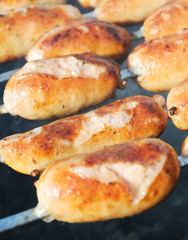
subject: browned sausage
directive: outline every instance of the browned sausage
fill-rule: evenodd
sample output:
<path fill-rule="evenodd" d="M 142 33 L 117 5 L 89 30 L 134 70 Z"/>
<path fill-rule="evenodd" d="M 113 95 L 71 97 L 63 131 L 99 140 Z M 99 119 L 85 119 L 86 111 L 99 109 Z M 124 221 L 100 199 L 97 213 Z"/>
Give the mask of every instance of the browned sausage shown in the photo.
<path fill-rule="evenodd" d="M 123 81 L 120 76 L 120 69 L 118 64 L 111 59 L 102 57 L 89 53 L 88 54 L 74 55 L 69 55 L 59 58 L 46 59 L 29 62 L 15 74 L 13 76 L 8 82 L 5 88 L 4 95 L 4 106 L 1 107 L 1 111 L 5 113 L 5 110 L 14 115 L 18 115 L 28 119 L 41 119 L 58 118 L 78 112 L 80 110 L 90 106 L 96 105 L 114 96 L 117 88 Z"/>
<path fill-rule="evenodd" d="M 125 29 L 118 26 L 114 24 L 93 19 L 89 19 L 85 20 L 82 20 L 70 23 L 63 26 L 58 26 L 43 34 L 30 50 L 27 55 L 26 60 L 30 61 L 38 59 L 58 57 L 69 54 L 79 54 L 87 52 L 91 52 L 101 56 L 111 57 L 120 62 L 120 61 L 124 60 L 130 50 L 131 46 L 131 39 L 128 33 Z"/>
<path fill-rule="evenodd" d="M 174 0 L 162 6 L 158 9 L 153 12 L 145 21 L 143 27 L 144 25 L 144 36 L 146 41 L 149 40 L 156 38 L 170 35 L 175 33 L 179 30 L 186 28 L 188 28 L 188 1 L 186 0 Z"/>
<path fill-rule="evenodd" d="M 188 29 L 184 29 L 186 30 L 182 30 L 176 34 L 165 37 L 152 40 L 148 42 L 143 43 L 136 47 L 134 51 L 130 54 L 127 61 L 128 67 L 132 72 L 138 76 L 136 79 L 138 84 L 143 88 L 150 91 L 168 91 L 182 81 L 188 78 Z"/>
<path fill-rule="evenodd" d="M 163 131 L 167 124 L 167 114 L 160 104 L 161 100 L 165 99 L 161 96 L 154 96 L 154 98 L 143 96 L 134 96 L 132 97 L 124 98 L 87 113 L 66 118 L 32 130 L 26 133 L 13 135 L 5 138 L 0 141 L 0 150 L 1 160 L 17 171 L 27 174 L 35 175 L 47 167 L 53 161 L 80 153 L 92 152 L 100 150 L 107 146 L 131 140 L 131 139 L 147 137 L 158 137 Z"/>
<path fill-rule="evenodd" d="M 0 14 L 0 62 L 7 61 L 16 58 L 25 56 L 34 43 L 42 34 L 58 24 L 61 25 L 65 24 L 74 20 L 82 19 L 82 16 L 78 9 L 70 5 L 59 5 L 38 5 L 36 6 L 32 5 L 20 8 L 15 10 L 11 10 Z"/>
<path fill-rule="evenodd" d="M 177 159 L 177 155 L 171 146 L 158 139 L 141 139 L 119 145 L 115 145 L 107 148 L 99 152 L 88 154 L 79 155 L 57 161 L 48 167 L 43 173 L 40 178 L 36 183 L 37 193 L 40 209 L 45 209 L 47 214 L 60 221 L 71 222 L 90 222 L 130 216 L 137 214 L 155 205 L 164 199 L 170 193 L 177 183 L 179 174 L 179 163 Z"/>
<path fill-rule="evenodd" d="M 9 10 L 18 8 L 32 4 L 32 5 L 51 4 L 61 4 L 65 3 L 65 0 L 1 0 L 0 3 L 0 12 L 8 11 Z"/>
<path fill-rule="evenodd" d="M 188 138 L 187 136 L 182 145 L 181 151 L 182 153 L 182 155 L 187 156 L 188 156 Z"/>
<path fill-rule="evenodd" d="M 188 79 L 186 79 L 173 88 L 172 88 L 167 97 L 167 104 L 168 114 L 171 119 L 176 127 L 182 130 L 188 130 Z"/>

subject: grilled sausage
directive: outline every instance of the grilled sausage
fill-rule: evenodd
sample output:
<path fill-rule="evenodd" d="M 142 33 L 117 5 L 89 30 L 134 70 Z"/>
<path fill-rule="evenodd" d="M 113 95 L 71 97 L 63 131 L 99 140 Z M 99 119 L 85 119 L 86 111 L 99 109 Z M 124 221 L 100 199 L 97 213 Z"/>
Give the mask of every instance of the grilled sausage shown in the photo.
<path fill-rule="evenodd" d="M 181 151 L 182 153 L 182 155 L 187 156 L 188 156 L 188 136 L 187 136 L 182 145 Z"/>
<path fill-rule="evenodd" d="M 186 0 L 176 0 L 168 3 L 156 10 L 146 19 L 143 26 L 144 26 L 144 36 L 146 41 L 149 40 L 156 38 L 170 35 L 175 33 L 179 30 L 186 28 L 188 28 L 188 1 Z"/>
<path fill-rule="evenodd" d="M 114 96 L 116 90 L 119 84 L 125 87 L 124 81 L 120 77 L 120 69 L 118 64 L 113 60 L 95 55 L 90 53 L 78 55 L 69 55 L 59 58 L 44 59 L 26 63 L 24 67 L 11 77 L 5 88 L 4 95 L 4 106 L 2 106 L 3 112 L 6 110 L 13 115 L 18 115 L 28 119 L 43 119 L 58 118 L 78 112 L 80 110 L 90 106 L 96 105 Z"/>
<path fill-rule="evenodd" d="M 188 78 L 188 29 L 183 29 L 179 33 L 165 37 L 152 40 L 148 42 L 143 43 L 136 47 L 134 51 L 130 54 L 127 61 L 128 67 L 134 74 L 138 76 L 136 79 L 138 84 L 143 88 L 150 91 L 168 91 L 182 81 Z"/>
<path fill-rule="evenodd" d="M 91 52 L 101 56 L 111 57 L 120 62 L 125 59 L 131 47 L 131 39 L 127 31 L 124 29 L 111 23 L 100 21 L 93 19 L 88 19 L 86 20 L 82 20 L 70 23 L 63 26 L 58 26 L 52 29 L 48 32 L 41 36 L 39 39 L 30 50 L 26 58 L 28 62 L 29 61 L 45 58 L 49 58 L 58 57 L 69 54 L 79 54 L 87 52 Z"/>
<path fill-rule="evenodd" d="M 7 61 L 16 58 L 25 56 L 34 43 L 42 34 L 58 24 L 61 25 L 65 24 L 74 20 L 82 19 L 82 16 L 78 9 L 70 5 L 43 5 L 37 6 L 31 5 L 25 7 L 14 10 L 9 11 L 0 14 L 0 62 Z"/>
<path fill-rule="evenodd" d="M 39 180 L 35 183 L 37 190 L 39 205 L 45 209 L 47 214 L 60 221 L 71 222 L 90 222 L 130 216 L 137 214 L 155 205 L 164 199 L 170 193 L 177 183 L 179 175 L 179 164 L 176 153 L 171 146 L 158 139 L 141 139 L 130 142 L 111 146 L 101 151 L 89 154 L 79 155 L 57 161 L 46 169 L 41 176 Z"/>
<path fill-rule="evenodd" d="M 152 137 L 158 137 L 163 131 L 167 124 L 167 114 L 160 104 L 161 100 L 165 100 L 163 97 L 158 95 L 153 98 L 142 96 L 135 96 L 121 99 L 100 108 L 84 114 L 70 117 L 59 120 L 44 126 L 22 134 L 18 134 L 8 137 L 7 137 L 0 141 L 0 150 L 1 160 L 17 171 L 27 174 L 35 175 L 47 167 L 53 161 L 80 153 L 92 152 L 100 150 L 107 146 L 124 142 L 135 138 Z"/>
<path fill-rule="evenodd" d="M 167 97 L 167 104 L 168 114 L 171 119 L 176 127 L 182 130 L 188 130 L 188 79 L 183 81 L 173 88 L 172 88 Z"/>
<path fill-rule="evenodd" d="M 140 0 L 103 0 L 101 1 L 97 1 L 97 5 L 95 10 L 95 14 L 99 20 L 101 20 L 122 24 L 131 23 L 135 23 L 140 22 L 144 20 L 156 9 L 166 3 L 170 1 L 170 0 Z"/>
<path fill-rule="evenodd" d="M 0 12 L 8 11 L 9 10 L 18 8 L 32 4 L 34 5 L 49 4 L 62 4 L 66 2 L 63 0 L 1 0 L 0 3 Z"/>
<path fill-rule="evenodd" d="M 101 1 L 99 0 L 78 0 L 79 2 L 82 6 L 82 7 L 87 8 L 92 8 L 96 7 L 97 3 L 97 1 Z"/>

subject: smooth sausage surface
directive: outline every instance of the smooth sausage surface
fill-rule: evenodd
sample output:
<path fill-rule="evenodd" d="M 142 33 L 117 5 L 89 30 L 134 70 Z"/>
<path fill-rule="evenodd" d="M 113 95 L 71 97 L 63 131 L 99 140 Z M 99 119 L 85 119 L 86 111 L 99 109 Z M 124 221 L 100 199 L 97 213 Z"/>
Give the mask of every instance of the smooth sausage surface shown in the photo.
<path fill-rule="evenodd" d="M 176 153 L 171 146 L 158 139 L 141 139 L 109 147 L 99 152 L 88 154 L 79 155 L 57 161 L 46 169 L 36 183 L 37 193 L 40 208 L 44 208 L 46 212 L 59 221 L 72 222 L 90 222 L 130 216 L 137 214 L 155 205 L 168 196 L 177 183 L 179 174 L 179 164 Z"/>
<path fill-rule="evenodd" d="M 168 91 L 182 81 L 188 78 L 188 29 L 184 29 L 177 33 L 172 35 L 161 38 L 155 39 L 141 44 L 136 47 L 132 53 L 128 56 L 127 63 L 128 67 L 133 73 L 137 75 L 136 80 L 139 85 L 143 88 L 150 91 Z"/>
<path fill-rule="evenodd" d="M 187 156 L 188 158 L 188 136 L 187 136 L 183 143 L 181 148 L 181 152 L 183 156 Z"/>
<path fill-rule="evenodd" d="M 8 11 L 0 14 L 0 62 L 2 62 L 21 57 L 25 56 L 36 40 L 45 32 L 49 30 L 53 27 L 57 25 L 63 25 L 74 20 L 82 19 L 82 16 L 78 9 L 70 5 L 65 5 L 55 4 L 53 5 L 38 5 L 36 6 L 32 5 L 13 10 Z"/>
<path fill-rule="evenodd" d="M 53 122 L 42 127 L 39 127 L 23 134 L 16 134 L 5 138 L 0 141 L 0 149 L 1 161 L 5 163 L 17 171 L 27 174 L 36 175 L 47 167 L 52 162 L 59 159 L 75 155 L 75 154 L 98 151 L 102 149 L 106 146 L 125 142 L 135 138 L 152 137 L 157 137 L 163 132 L 167 124 L 167 114 L 161 105 L 161 103 L 165 99 L 159 95 L 152 98 L 144 96 L 136 96 L 124 98 L 87 113 L 66 118 Z"/>
<path fill-rule="evenodd" d="M 124 29 L 114 24 L 94 19 L 88 19 L 86 20 L 82 20 L 70 23 L 63 26 L 58 26 L 54 28 L 42 35 L 39 39 L 29 51 L 26 58 L 28 62 L 29 61 L 46 58 L 50 58 L 63 56 L 69 54 L 79 54 L 87 52 L 91 52 L 98 55 L 102 56 L 111 57 L 119 62 L 124 61 L 131 47 L 131 39 L 128 32 Z"/>
<path fill-rule="evenodd" d="M 171 118 L 173 122 L 176 127 L 182 130 L 188 130 L 188 79 L 186 79 L 173 88 L 172 88 L 167 97 L 167 108 L 169 117 Z"/>
<path fill-rule="evenodd" d="M 171 34 L 173 34 L 182 29 L 187 28 L 188 28 L 188 1 L 186 0 L 176 0 L 168 3 L 162 6 L 158 9 L 153 12 L 144 22 L 143 27 L 144 25 L 144 37 L 146 41 L 149 40 L 160 37 L 167 36 Z"/>
<path fill-rule="evenodd" d="M 123 81 L 120 76 L 120 67 L 116 62 L 109 58 L 100 57 L 89 52 L 88 54 L 74 55 L 69 55 L 59 58 L 46 59 L 29 62 L 10 79 L 5 87 L 4 96 L 4 105 L 2 108 L 6 110 L 13 115 L 18 115 L 28 119 L 45 119 L 58 118 L 78 112 L 78 111 L 87 107 L 99 104 L 112 97 L 113 97 L 118 86 L 123 85 Z"/>
<path fill-rule="evenodd" d="M 33 4 L 31 5 L 52 4 L 61 4 L 65 3 L 65 0 L 1 0 L 0 3 L 0 12 L 8 11 L 9 10 L 18 8 L 29 5 Z"/>
<path fill-rule="evenodd" d="M 96 6 L 95 13 L 98 19 L 101 20 L 117 23 L 119 24 L 136 23 L 140 22 L 144 20 L 156 9 L 162 5 L 170 1 L 170 0 L 140 0 L 101 0 L 103 1 L 98 1 Z"/>

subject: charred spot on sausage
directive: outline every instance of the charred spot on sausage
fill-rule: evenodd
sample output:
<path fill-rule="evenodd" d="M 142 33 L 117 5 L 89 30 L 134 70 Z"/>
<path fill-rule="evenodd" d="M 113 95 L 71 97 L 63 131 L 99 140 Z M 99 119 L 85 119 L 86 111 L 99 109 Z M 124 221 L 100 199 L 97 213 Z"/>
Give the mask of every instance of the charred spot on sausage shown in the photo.
<path fill-rule="evenodd" d="M 36 169 L 31 172 L 31 176 L 35 177 L 39 175 L 40 176 L 42 174 L 43 170 L 40 170 Z"/>
<path fill-rule="evenodd" d="M 165 46 L 166 49 L 169 49 L 169 45 L 167 43 Z"/>
<path fill-rule="evenodd" d="M 177 109 L 178 108 L 174 106 L 170 108 L 169 111 L 171 116 L 175 114 Z"/>

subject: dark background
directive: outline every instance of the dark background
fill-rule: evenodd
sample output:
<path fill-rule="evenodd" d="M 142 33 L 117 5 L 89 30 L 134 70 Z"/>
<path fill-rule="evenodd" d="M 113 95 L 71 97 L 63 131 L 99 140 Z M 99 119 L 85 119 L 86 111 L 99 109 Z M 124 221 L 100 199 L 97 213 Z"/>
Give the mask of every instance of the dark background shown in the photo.
<path fill-rule="evenodd" d="M 35 239 L 40 240 L 55 240 L 59 239 L 74 240 L 91 240 L 95 239 L 102 240 L 142 240 L 140 239 L 149 240 L 183 240 L 188 239 L 188 167 L 181 168 L 179 183 L 176 188 L 170 196 L 164 201 L 151 209 L 133 217 L 93 223 L 72 224 L 55 221 L 47 224 L 40 220 L 28 224 L 8 231 L 0 234 L 0 240 L 23 239 L 31 240 Z M 4 164 L 0 164 L 0 219 L 27 209 L 36 206 L 37 200 L 35 189 L 33 184 L 37 179 L 30 176 L 20 174 L 14 171 Z M 17 133 L 24 132 L 45 124 L 51 121 L 32 121 L 26 120 L 20 117 L 18 119 L 8 114 L 0 116 L 0 139 L 12 134 Z M 173 146 L 179 155 L 181 150 L 181 145 L 188 133 L 175 128 L 169 119 L 167 128 L 160 138 Z M 122 90 L 117 90 L 116 97 L 108 102 L 121 98 L 138 94 L 152 96 L 155 92 L 148 92 L 140 88 L 132 79 L 128 79 L 128 83 L 126 89 Z M 26 59 L 20 59 L 6 63 L 0 64 L 0 72 L 4 72 L 24 65 Z M 3 93 L 6 82 L 0 84 L 0 103 L 2 104 Z M 127 26 L 126 29 L 132 31 L 139 29 L 141 24 L 134 26 Z M 70 3 L 80 8 L 83 14 L 85 11 L 77 2 L 72 0 Z M 134 41 L 133 47 L 143 41 L 143 39 Z M 125 61 L 121 67 L 124 68 L 126 64 Z M 167 93 L 161 93 L 166 97 Z M 87 109 L 92 110 L 93 108 Z"/>

